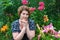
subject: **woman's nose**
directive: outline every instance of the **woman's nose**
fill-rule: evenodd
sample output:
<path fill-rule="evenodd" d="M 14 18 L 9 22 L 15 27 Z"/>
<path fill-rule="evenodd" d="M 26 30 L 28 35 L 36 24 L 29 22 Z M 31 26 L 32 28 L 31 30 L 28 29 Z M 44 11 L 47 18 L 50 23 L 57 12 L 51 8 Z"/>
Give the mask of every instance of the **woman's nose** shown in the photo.
<path fill-rule="evenodd" d="M 25 18 L 27 16 L 25 13 Z"/>

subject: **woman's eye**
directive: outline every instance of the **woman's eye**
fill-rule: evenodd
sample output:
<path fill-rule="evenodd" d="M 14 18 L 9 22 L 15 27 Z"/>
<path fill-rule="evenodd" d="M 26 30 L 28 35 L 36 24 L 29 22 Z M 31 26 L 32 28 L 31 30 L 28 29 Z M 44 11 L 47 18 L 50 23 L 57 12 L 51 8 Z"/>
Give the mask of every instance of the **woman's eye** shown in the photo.
<path fill-rule="evenodd" d="M 25 14 L 28 15 L 30 14 Z"/>
<path fill-rule="evenodd" d="M 22 14 L 25 15 L 25 13 Z"/>

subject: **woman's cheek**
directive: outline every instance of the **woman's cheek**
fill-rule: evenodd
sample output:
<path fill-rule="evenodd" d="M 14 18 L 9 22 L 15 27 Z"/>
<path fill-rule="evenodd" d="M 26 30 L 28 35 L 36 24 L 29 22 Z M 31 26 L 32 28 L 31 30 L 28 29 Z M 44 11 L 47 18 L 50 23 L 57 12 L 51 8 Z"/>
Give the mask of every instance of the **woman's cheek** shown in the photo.
<path fill-rule="evenodd" d="M 27 14 L 27 19 L 29 17 Z"/>

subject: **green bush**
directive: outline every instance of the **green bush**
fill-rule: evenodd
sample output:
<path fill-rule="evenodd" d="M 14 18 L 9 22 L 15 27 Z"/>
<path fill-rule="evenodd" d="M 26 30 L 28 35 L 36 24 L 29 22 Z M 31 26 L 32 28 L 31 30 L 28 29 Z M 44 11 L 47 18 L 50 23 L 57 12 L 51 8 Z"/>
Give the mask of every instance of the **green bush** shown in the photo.
<path fill-rule="evenodd" d="M 30 16 L 31 19 L 33 19 L 35 21 L 36 24 L 38 23 L 41 26 L 44 25 L 43 18 L 44 15 L 48 15 L 48 18 L 49 18 L 49 22 L 47 23 L 48 24 L 52 22 L 54 27 L 56 27 L 56 31 L 60 30 L 59 26 L 60 27 L 60 12 L 59 12 L 60 10 L 59 9 L 56 9 L 59 8 L 60 6 L 58 7 L 58 5 L 57 3 L 56 0 L 28 0 L 30 2 L 30 4 L 26 5 L 30 7 L 35 7 L 38 8 L 39 5 L 39 2 L 44 2 L 45 3 L 45 9 L 44 10 L 40 11 L 37 9 Z M 22 5 L 21 0 L 0 0 L 0 29 L 6 24 L 8 25 L 8 30 L 6 32 L 2 32 L 0 31 L 0 40 L 11 40 L 12 39 L 11 24 L 15 20 L 19 18 L 17 10 L 19 6 L 21 6 Z M 57 39 L 56 38 L 49 35 L 49 34 L 45 35 L 46 36 L 45 39 L 41 38 L 41 40 L 55 40 L 56 39 L 56 40 L 60 40 L 60 39 Z M 36 36 L 33 38 L 33 40 L 37 40 L 37 36 L 38 36 L 39 32 L 38 28 L 36 28 Z M 57 8 L 56 7 L 57 6 Z M 57 10 L 59 10 L 57 11 Z M 7 36 L 7 37 L 6 37 Z"/>

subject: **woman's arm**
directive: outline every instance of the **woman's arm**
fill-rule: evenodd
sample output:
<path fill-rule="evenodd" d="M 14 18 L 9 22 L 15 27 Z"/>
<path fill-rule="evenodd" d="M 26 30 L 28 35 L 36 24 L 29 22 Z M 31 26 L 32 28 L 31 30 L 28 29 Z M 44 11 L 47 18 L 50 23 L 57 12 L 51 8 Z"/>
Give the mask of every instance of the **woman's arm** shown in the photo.
<path fill-rule="evenodd" d="M 24 26 L 20 33 L 16 32 L 11 33 L 13 34 L 13 36 L 14 40 L 21 40 L 23 37 L 25 33 L 25 29 L 26 29 Z"/>
<path fill-rule="evenodd" d="M 29 39 L 29 40 L 33 40 L 32 39 L 35 35 L 35 30 L 31 30 L 30 31 L 29 26 L 27 26 L 27 35 Z"/>

